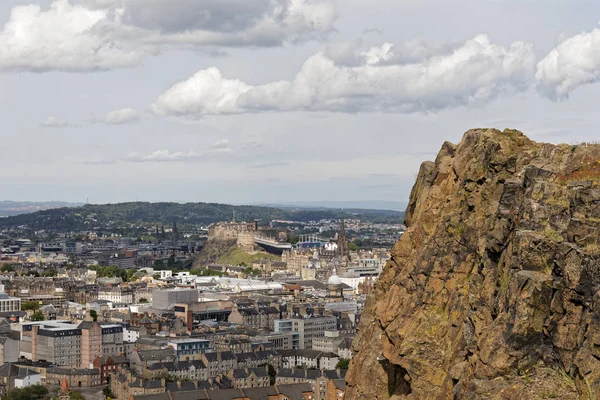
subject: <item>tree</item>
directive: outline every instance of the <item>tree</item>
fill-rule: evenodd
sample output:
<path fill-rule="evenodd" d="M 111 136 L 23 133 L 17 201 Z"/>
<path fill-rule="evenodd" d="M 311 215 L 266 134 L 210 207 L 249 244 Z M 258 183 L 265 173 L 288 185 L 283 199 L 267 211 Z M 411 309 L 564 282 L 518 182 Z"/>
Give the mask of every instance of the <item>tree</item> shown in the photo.
<path fill-rule="evenodd" d="M 349 364 L 351 359 L 341 358 L 336 365 L 336 369 L 342 369 L 340 370 L 348 369 Z"/>
<path fill-rule="evenodd" d="M 12 265 L 6 264 L 6 265 L 1 266 L 0 271 L 7 273 L 5 272 L 12 272 L 14 271 L 14 267 L 13 269 Z"/>
<path fill-rule="evenodd" d="M 30 301 L 23 303 L 22 306 L 21 305 L 23 311 L 34 310 L 32 311 L 37 311 L 39 308 L 39 303 L 38 303 L 34 301 Z"/>
<path fill-rule="evenodd" d="M 43 314 L 39 311 L 36 311 L 31 315 L 30 320 L 33 321 L 41 321 L 45 320 L 45 318 Z"/>
<path fill-rule="evenodd" d="M 96 310 L 92 309 L 91 311 L 90 309 L 90 315 L 92 318 L 94 322 L 96 322 L 98 317 L 97 314 Z"/>
<path fill-rule="evenodd" d="M 273 365 L 272 365 L 268 363 L 264 364 L 259 365 L 259 367 L 263 367 L 265 366 L 267 367 L 267 371 L 270 378 L 270 384 L 271 386 L 275 385 L 276 379 L 276 375 L 277 373 Z"/>
<path fill-rule="evenodd" d="M 71 391 L 69 394 L 69 396 L 70 400 L 85 400 L 85 397 L 79 392 L 75 391 Z"/>
<path fill-rule="evenodd" d="M 6 400 L 36 400 L 45 398 L 48 394 L 48 390 L 46 387 L 38 385 L 33 385 L 19 389 L 14 389 L 9 392 L 6 397 Z"/>
<path fill-rule="evenodd" d="M 145 298 L 143 297 L 139 299 L 138 302 L 141 303 L 148 303 L 148 300 Z"/>
<path fill-rule="evenodd" d="M 108 398 L 109 397 L 113 398 L 114 397 L 110 389 L 110 387 L 105 387 L 103 390 L 103 392 L 104 396 Z"/>
<path fill-rule="evenodd" d="M 156 279 L 157 280 L 161 278 L 161 274 L 159 273 L 154 273 L 153 275 L 153 279 Z"/>
<path fill-rule="evenodd" d="M 132 281 L 135 275 L 138 271 L 135 269 L 130 269 L 126 270 L 126 280 L 127 282 Z"/>
<path fill-rule="evenodd" d="M 171 267 L 175 265 L 175 256 L 172 254 L 169 258 L 167 262 L 167 267 Z"/>
<path fill-rule="evenodd" d="M 53 269 L 50 269 L 43 272 L 42 276 L 45 277 L 56 277 L 57 275 L 57 271 Z"/>
<path fill-rule="evenodd" d="M 360 248 L 357 244 L 353 242 L 349 242 L 348 245 L 348 250 L 351 251 L 358 251 Z"/>

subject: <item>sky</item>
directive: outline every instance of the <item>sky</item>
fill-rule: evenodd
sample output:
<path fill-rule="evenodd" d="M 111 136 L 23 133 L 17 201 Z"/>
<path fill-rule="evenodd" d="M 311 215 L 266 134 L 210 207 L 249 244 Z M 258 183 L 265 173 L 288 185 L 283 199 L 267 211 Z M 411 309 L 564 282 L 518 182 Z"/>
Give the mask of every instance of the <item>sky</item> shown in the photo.
<path fill-rule="evenodd" d="M 0 1 L 0 200 L 98 202 L 153 201 L 255 203 L 380 200 L 406 202 L 421 161 L 433 160 L 444 141 L 458 142 L 467 129 L 485 127 L 519 129 L 536 141 L 575 143 L 600 140 L 598 102 L 600 71 L 600 2 L 594 0 L 27 0 Z"/>

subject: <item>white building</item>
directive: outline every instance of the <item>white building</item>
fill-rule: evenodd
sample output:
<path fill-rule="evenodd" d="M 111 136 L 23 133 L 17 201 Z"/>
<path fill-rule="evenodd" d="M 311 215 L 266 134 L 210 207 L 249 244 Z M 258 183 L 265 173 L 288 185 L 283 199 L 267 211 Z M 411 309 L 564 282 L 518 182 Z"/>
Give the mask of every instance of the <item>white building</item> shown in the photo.
<path fill-rule="evenodd" d="M 10 312 L 21 311 L 21 299 L 17 297 L 12 297 L 5 293 L 0 293 L 0 312 Z"/>
<path fill-rule="evenodd" d="M 19 368 L 19 371 L 17 375 L 14 380 L 14 384 L 15 388 L 22 388 L 35 385 L 41 385 L 41 374 L 33 370 L 25 368 Z"/>
<path fill-rule="evenodd" d="M 133 293 L 131 289 L 118 287 L 101 287 L 98 292 L 98 300 L 106 300 L 115 303 L 129 304 L 133 303 Z"/>

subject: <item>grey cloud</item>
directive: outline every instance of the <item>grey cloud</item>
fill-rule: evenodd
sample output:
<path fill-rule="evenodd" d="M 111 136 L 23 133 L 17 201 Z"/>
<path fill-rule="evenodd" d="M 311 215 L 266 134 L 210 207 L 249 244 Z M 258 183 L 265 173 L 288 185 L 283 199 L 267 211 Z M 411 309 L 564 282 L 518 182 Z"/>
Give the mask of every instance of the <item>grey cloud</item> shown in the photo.
<path fill-rule="evenodd" d="M 323 38 L 333 31 L 337 13 L 333 0 L 97 0 L 53 0 L 48 9 L 35 4 L 14 6 L 8 21 L 0 32 L 0 69 L 42 72 L 50 70 L 73 71 L 88 71 L 130 67 L 138 64 L 146 58 L 173 47 L 193 46 L 208 52 L 220 52 L 219 46 L 277 46 L 287 42 L 293 43 Z"/>
<path fill-rule="evenodd" d="M 383 33 L 380 29 L 376 28 L 366 28 L 368 29 L 364 29 L 362 32 L 363 35 L 372 34 L 383 35 Z"/>
<path fill-rule="evenodd" d="M 468 41 L 448 54 L 428 57 L 417 63 L 387 65 L 382 62 L 392 60 L 389 46 L 384 45 L 377 51 L 371 49 L 365 56 L 363 64 L 355 67 L 339 65 L 322 53 L 309 57 L 293 81 L 280 81 L 254 86 L 236 79 L 224 78 L 216 67 L 200 71 L 186 81 L 178 83 L 161 95 L 153 105 L 153 111 L 159 115 L 176 115 L 197 118 L 208 115 L 252 113 L 267 111 L 325 111 L 355 113 L 360 112 L 390 112 L 397 113 L 430 112 L 458 106 L 488 102 L 502 93 L 511 93 L 524 90 L 530 86 L 535 68 L 535 59 L 531 45 L 517 41 L 507 48 L 491 43 L 486 36 L 480 35 Z"/>

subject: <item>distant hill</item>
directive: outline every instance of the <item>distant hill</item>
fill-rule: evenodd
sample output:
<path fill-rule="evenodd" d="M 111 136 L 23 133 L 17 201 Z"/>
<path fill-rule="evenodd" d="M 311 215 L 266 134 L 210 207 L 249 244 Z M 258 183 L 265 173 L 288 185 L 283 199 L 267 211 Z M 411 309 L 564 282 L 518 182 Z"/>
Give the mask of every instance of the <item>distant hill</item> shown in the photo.
<path fill-rule="evenodd" d="M 320 209 L 324 208 L 331 209 L 350 209 L 375 210 L 383 210 L 404 211 L 408 202 L 396 201 L 389 201 L 373 200 L 371 201 L 325 201 L 303 202 L 291 202 L 267 204 L 258 204 L 260 205 L 284 208 L 295 208 Z"/>
<path fill-rule="evenodd" d="M 42 202 L 11 201 L 5 201 L 0 201 L 0 217 L 14 216 L 17 215 L 31 213 L 38 211 L 66 207 L 77 207 L 82 205 L 82 203 L 72 203 L 56 201 Z"/>
<path fill-rule="evenodd" d="M 0 228 L 7 227 L 27 226 L 27 228 L 36 230 L 79 231 L 95 228 L 114 230 L 120 229 L 130 231 L 153 225 L 163 225 L 170 227 L 175 221 L 179 225 L 200 225 L 207 226 L 214 222 L 231 220 L 235 212 L 236 220 L 257 220 L 264 224 L 276 219 L 304 222 L 323 219 L 356 218 L 367 221 L 400 223 L 403 218 L 403 212 L 374 210 L 345 210 L 329 209 L 317 210 L 307 209 L 297 210 L 258 206 L 236 206 L 212 203 L 159 203 L 134 202 L 102 205 L 85 205 L 80 207 L 52 209 L 0 219 Z"/>

